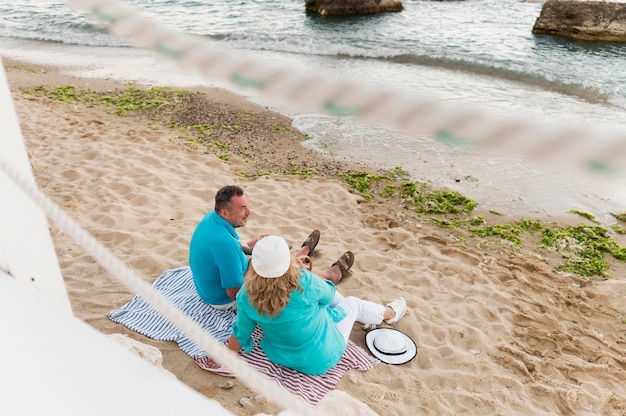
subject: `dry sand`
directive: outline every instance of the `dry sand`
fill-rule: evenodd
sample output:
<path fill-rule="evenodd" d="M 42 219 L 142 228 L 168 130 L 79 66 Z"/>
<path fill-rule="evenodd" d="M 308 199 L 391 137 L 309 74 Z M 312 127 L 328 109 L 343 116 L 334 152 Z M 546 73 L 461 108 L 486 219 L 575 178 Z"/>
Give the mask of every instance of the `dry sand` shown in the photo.
<path fill-rule="evenodd" d="M 253 128 L 247 132 L 233 132 L 229 140 L 245 147 L 256 141 L 264 145 L 248 149 L 249 161 L 233 156 L 227 163 L 210 152 L 180 144 L 179 132 L 154 125 L 141 118 L 110 115 L 103 109 L 23 95 L 19 88 L 42 84 L 111 89 L 121 86 L 105 80 L 90 80 L 67 77 L 50 69 L 33 71 L 22 65 L 8 64 L 7 70 L 37 184 L 81 225 L 151 283 L 163 270 L 187 265 L 188 243 L 197 221 L 212 207 L 215 190 L 228 183 L 243 186 L 250 200 L 252 216 L 240 233 L 243 242 L 263 233 L 280 234 L 297 248 L 312 229 L 319 228 L 323 234 L 314 261 L 319 265 L 330 264 L 347 248 L 357 255 L 352 273 L 338 285 L 341 292 L 384 303 L 403 294 L 410 310 L 397 327 L 411 336 L 418 345 L 418 358 L 403 366 L 379 365 L 371 371 L 345 376 L 336 387 L 382 415 L 487 415 L 626 415 L 626 287 L 622 264 L 614 264 L 612 280 L 591 280 L 554 273 L 555 259 L 474 238 L 462 244 L 446 231 L 419 219 L 401 221 L 390 204 L 367 203 L 331 177 L 297 178 L 293 176 L 242 177 L 237 174 L 250 169 L 256 153 L 266 149 L 275 163 L 289 165 L 294 157 L 330 171 L 342 168 L 342 163 L 319 160 L 294 141 L 290 148 L 285 140 L 290 121 L 224 91 L 210 90 L 211 112 L 224 114 L 253 109 L 284 129 Z M 258 403 L 251 409 L 240 406 L 239 399 L 256 395 L 238 379 L 231 389 L 220 388 L 226 379 L 201 369 L 173 343 L 152 341 L 108 320 L 107 312 L 126 303 L 133 295 L 51 223 L 51 232 L 75 315 L 104 333 L 121 333 L 161 349 L 165 367 L 185 383 L 237 414 L 276 413 L 280 407 Z M 364 331 L 355 327 L 351 339 L 364 348 Z"/>

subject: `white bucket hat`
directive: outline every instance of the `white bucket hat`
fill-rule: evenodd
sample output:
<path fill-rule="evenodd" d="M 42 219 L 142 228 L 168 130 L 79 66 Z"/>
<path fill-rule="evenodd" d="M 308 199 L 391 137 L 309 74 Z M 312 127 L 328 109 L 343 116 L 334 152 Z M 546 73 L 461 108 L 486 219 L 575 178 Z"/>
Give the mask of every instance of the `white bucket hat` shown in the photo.
<path fill-rule="evenodd" d="M 257 274 L 265 278 L 277 278 L 285 274 L 289 269 L 291 261 L 291 256 L 289 247 L 284 238 L 277 236 L 266 236 L 256 243 L 253 248 L 251 260 L 252 266 Z"/>
<path fill-rule="evenodd" d="M 410 337 L 398 330 L 390 328 L 378 328 L 367 332 L 365 338 L 367 347 L 372 354 L 381 361 L 388 364 L 398 365 L 406 363 L 412 360 L 417 355 L 417 348 L 415 343 Z"/>

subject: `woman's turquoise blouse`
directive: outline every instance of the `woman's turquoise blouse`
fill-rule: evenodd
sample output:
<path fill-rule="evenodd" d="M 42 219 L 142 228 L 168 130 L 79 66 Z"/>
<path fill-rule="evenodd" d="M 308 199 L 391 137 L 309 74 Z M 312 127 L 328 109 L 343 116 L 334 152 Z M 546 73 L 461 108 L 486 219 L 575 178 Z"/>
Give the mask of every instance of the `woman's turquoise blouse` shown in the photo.
<path fill-rule="evenodd" d="M 333 299 L 336 290 L 334 284 L 303 269 L 299 282 L 303 289 L 294 291 L 288 304 L 277 316 L 271 318 L 266 315 L 260 315 L 249 301 L 249 295 L 245 288 L 245 283 L 237 295 L 237 316 L 232 331 L 246 353 L 251 352 L 253 345 L 252 335 L 258 323 L 265 335 L 260 344 L 268 358 L 273 362 L 307 374 L 323 374 L 338 363 L 347 346 L 345 341 L 335 324 L 346 317 L 346 312 L 340 307 L 331 308 L 329 305 Z"/>

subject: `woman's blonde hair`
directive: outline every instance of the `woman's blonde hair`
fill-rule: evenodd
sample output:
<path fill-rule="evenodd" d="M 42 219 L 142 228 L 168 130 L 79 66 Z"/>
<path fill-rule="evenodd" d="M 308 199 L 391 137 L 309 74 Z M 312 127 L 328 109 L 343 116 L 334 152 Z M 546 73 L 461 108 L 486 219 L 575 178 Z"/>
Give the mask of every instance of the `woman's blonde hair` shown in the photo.
<path fill-rule="evenodd" d="M 290 300 L 291 295 L 295 290 L 302 289 L 299 282 L 301 272 L 292 255 L 290 266 L 286 273 L 277 278 L 265 278 L 257 274 L 252 266 L 246 274 L 246 276 L 244 284 L 251 304 L 262 316 L 264 314 L 270 317 L 274 317 L 280 313 Z"/>

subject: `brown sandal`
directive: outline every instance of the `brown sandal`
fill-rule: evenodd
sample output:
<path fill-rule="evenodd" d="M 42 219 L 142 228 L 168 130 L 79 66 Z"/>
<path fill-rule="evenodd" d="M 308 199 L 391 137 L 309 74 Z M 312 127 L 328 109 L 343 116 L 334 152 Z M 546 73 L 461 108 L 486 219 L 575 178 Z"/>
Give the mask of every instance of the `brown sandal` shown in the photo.
<path fill-rule="evenodd" d="M 354 254 L 350 251 L 346 251 L 335 263 L 333 263 L 331 267 L 338 266 L 341 272 L 341 277 L 339 280 L 343 279 L 348 272 L 351 268 L 354 263 L 355 258 Z M 342 260 L 346 265 L 345 267 L 342 263 Z"/>
<path fill-rule="evenodd" d="M 316 229 L 310 234 L 302 245 L 301 248 L 307 246 L 309 247 L 309 251 L 308 256 L 312 256 L 313 251 L 317 245 L 319 241 L 320 237 L 320 231 Z"/>

